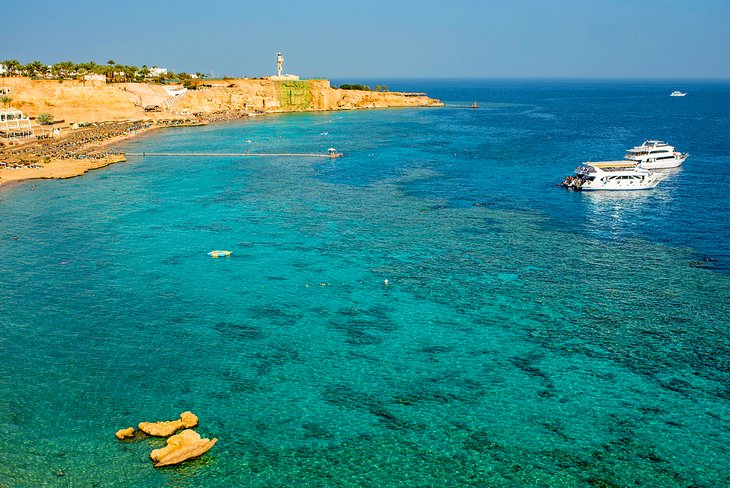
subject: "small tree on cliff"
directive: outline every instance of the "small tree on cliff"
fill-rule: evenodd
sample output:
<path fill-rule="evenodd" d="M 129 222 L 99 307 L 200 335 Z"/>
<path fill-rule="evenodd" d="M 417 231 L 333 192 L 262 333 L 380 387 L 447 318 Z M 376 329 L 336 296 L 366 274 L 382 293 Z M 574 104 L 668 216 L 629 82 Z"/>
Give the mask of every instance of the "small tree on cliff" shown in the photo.
<path fill-rule="evenodd" d="M 142 65 L 140 72 L 141 79 L 143 80 L 147 79 L 150 75 L 150 70 L 147 65 Z"/>
<path fill-rule="evenodd" d="M 48 113 L 40 113 L 36 118 L 37 122 L 41 125 L 48 125 L 52 123 L 53 119 L 54 118 L 52 114 Z"/>

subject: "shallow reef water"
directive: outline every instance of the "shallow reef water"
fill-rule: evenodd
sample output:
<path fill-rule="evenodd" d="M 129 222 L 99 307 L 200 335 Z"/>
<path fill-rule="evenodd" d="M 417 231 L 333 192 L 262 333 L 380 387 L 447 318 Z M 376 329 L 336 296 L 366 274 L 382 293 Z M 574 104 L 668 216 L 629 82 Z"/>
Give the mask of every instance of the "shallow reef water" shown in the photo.
<path fill-rule="evenodd" d="M 125 144 L 129 152 L 321 152 L 332 146 L 345 153 L 344 159 L 274 158 L 134 158 L 76 179 L 17 185 L 0 191 L 0 486 L 705 486 L 730 486 L 730 230 L 728 223 L 730 167 L 728 123 L 730 84 L 693 82 L 682 100 L 667 96 L 676 87 L 659 83 L 431 81 L 392 80 L 388 87 L 428 92 L 447 101 L 447 108 L 274 115 L 237 122 L 153 133 Z M 652 192 L 595 195 L 567 192 L 554 186 L 585 159 L 615 159 L 647 137 L 665 139 L 692 156 Z M 205 456 L 177 467 L 154 469 L 147 456 L 164 441 L 117 442 L 113 432 L 141 421 L 173 419 L 186 409 L 200 416 L 199 433 L 220 440 Z M 231 257 L 212 259 L 205 254 L 212 249 L 231 249 Z M 480 110 L 459 108 L 477 98 Z M 715 183 L 697 188 L 711 174 Z"/>

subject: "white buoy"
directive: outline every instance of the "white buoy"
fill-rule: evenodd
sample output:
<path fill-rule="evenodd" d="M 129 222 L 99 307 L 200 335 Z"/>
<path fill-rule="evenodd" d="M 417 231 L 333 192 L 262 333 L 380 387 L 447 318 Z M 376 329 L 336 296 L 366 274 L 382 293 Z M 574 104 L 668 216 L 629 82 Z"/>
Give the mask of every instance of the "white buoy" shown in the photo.
<path fill-rule="evenodd" d="M 384 285 L 387 286 L 389 285 L 389 280 L 387 279 L 384 280 Z"/>

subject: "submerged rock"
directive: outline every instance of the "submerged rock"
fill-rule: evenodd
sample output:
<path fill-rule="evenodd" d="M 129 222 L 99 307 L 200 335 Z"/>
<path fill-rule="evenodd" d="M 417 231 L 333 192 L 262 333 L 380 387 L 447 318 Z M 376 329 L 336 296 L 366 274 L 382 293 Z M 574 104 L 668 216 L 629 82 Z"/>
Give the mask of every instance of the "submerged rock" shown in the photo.
<path fill-rule="evenodd" d="M 151 436 L 163 437 L 167 437 L 173 434 L 178 430 L 182 428 L 187 429 L 198 425 L 198 417 L 191 412 L 187 411 L 181 414 L 179 420 L 159 422 L 142 422 L 137 426 L 140 430 Z"/>
<path fill-rule="evenodd" d="M 208 451 L 217 442 L 217 438 L 209 439 L 201 439 L 200 435 L 193 430 L 187 429 L 180 433 L 169 438 L 165 447 L 151 451 L 150 457 L 153 462 L 155 467 L 159 467 L 178 464 L 193 458 L 198 457 Z"/>
<path fill-rule="evenodd" d="M 128 428 L 119 430 L 115 434 L 118 439 L 121 440 L 135 436 L 134 435 L 134 430 L 133 426 Z"/>

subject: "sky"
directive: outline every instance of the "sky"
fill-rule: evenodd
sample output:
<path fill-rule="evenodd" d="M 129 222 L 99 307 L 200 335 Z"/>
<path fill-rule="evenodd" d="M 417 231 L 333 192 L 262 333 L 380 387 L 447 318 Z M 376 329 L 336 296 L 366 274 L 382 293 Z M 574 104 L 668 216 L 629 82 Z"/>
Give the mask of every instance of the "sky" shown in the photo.
<path fill-rule="evenodd" d="M 177 72 L 200 72 L 219 76 L 263 76 L 275 73 L 277 51 L 285 53 L 285 72 L 307 77 L 356 78 L 646 78 L 658 79 L 730 78 L 730 0 L 441 0 L 372 0 L 242 1 L 222 0 L 123 0 L 119 2 L 76 0 L 7 1 L 0 10 L 6 28 L 0 46 L 0 59 L 17 59 L 25 64 L 36 59 L 48 64 L 66 60 L 105 63 L 110 59 L 122 64 L 166 67 Z"/>

